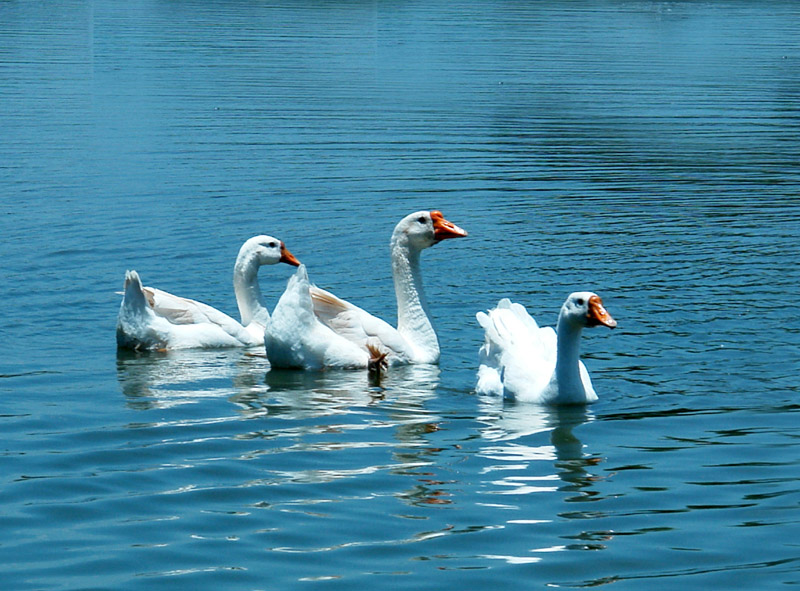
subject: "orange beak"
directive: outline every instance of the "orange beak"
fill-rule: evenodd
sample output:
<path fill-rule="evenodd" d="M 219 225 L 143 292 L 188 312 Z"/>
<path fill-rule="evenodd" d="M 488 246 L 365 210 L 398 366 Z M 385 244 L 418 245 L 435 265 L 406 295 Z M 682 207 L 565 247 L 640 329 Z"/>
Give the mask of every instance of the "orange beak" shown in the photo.
<path fill-rule="evenodd" d="M 433 223 L 434 231 L 434 239 L 436 243 L 446 239 L 461 237 L 465 237 L 468 235 L 466 231 L 445 219 L 440 211 L 435 210 L 430 212 L 430 215 Z"/>
<path fill-rule="evenodd" d="M 598 296 L 593 296 L 589 298 L 588 307 L 588 312 L 587 317 L 589 321 L 589 326 L 603 325 L 613 329 L 617 326 L 617 322 L 606 310 L 600 297 Z"/>
<path fill-rule="evenodd" d="M 295 266 L 300 266 L 300 261 L 288 250 L 283 242 L 281 242 L 281 255 L 280 262 L 286 263 Z"/>

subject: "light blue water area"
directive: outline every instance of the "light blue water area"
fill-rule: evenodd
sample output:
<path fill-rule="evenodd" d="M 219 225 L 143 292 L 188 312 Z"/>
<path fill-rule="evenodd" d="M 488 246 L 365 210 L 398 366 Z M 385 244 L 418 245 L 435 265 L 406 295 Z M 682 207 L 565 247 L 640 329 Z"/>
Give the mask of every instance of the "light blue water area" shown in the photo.
<path fill-rule="evenodd" d="M 384 589 L 581 587 L 608 584 L 627 589 L 783 588 L 800 584 L 799 372 L 800 148 L 800 8 L 793 2 L 425 2 L 73 1 L 0 3 L 0 346 L 0 564 L 4 589 Z M 422 255 L 425 287 L 442 348 L 441 365 L 395 369 L 379 384 L 359 372 L 302 373 L 270 370 L 264 357 L 241 351 L 189 351 L 146 355 L 116 351 L 114 331 L 125 269 L 137 269 L 146 284 L 203 301 L 236 316 L 230 271 L 242 241 L 258 233 L 277 235 L 306 266 L 314 282 L 394 323 L 396 311 L 387 247 L 392 228 L 406 213 L 437 208 L 471 235 L 437 245 Z M 524 304 L 543 325 L 553 325 L 566 294 L 579 288 L 598 292 L 620 327 L 585 331 L 581 351 L 601 400 L 588 408 L 551 409 L 477 396 L 473 390 L 482 335 L 473 315 L 506 296 Z M 272 307 L 293 270 L 280 265 L 262 268 L 259 279 Z"/>

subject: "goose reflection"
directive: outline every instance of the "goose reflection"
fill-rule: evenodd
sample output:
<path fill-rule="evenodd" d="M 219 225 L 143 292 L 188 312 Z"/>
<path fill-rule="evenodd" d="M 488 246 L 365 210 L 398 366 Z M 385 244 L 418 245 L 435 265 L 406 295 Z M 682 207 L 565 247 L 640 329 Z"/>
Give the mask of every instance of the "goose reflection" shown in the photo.
<path fill-rule="evenodd" d="M 328 462 L 322 461 L 313 469 L 301 473 L 285 472 L 278 476 L 287 479 L 326 480 L 351 478 L 381 470 L 408 479 L 411 484 L 394 495 L 409 505 L 449 504 L 445 483 L 439 481 L 435 475 L 437 459 L 442 450 L 432 443 L 432 437 L 439 429 L 441 418 L 428 408 L 428 403 L 436 394 L 441 370 L 435 365 L 396 366 L 384 375 L 379 386 L 364 372 L 330 370 L 319 372 L 270 370 L 266 377 L 267 391 L 255 396 L 237 396 L 236 400 L 250 416 L 265 415 L 290 421 L 277 428 L 273 421 L 262 432 L 252 432 L 251 436 L 286 440 L 291 449 L 314 447 L 314 451 L 341 451 L 350 447 L 383 447 L 388 455 L 380 454 L 387 461 L 360 466 L 355 471 L 333 470 Z M 310 438 L 323 433 L 327 435 L 326 441 L 315 440 L 311 445 Z M 334 422 L 330 415 L 350 415 Z M 364 460 L 374 458 L 374 454 L 363 454 Z"/>
<path fill-rule="evenodd" d="M 439 383 L 439 368 L 435 366 L 410 366 L 393 369 L 378 387 L 371 383 L 365 371 L 329 370 L 319 372 L 270 370 L 266 376 L 266 391 L 259 393 L 241 393 L 232 398 L 247 421 L 254 429 L 237 437 L 264 441 L 249 453 L 251 457 L 269 457 L 261 477 L 253 483 L 273 486 L 289 482 L 315 483 L 364 478 L 377 472 L 417 476 L 416 470 L 433 463 L 436 452 L 430 448 L 429 434 L 438 430 L 439 417 L 426 408 Z M 350 450 L 364 450 L 352 455 Z"/>
<path fill-rule="evenodd" d="M 122 391 L 130 407 L 139 410 L 154 408 L 165 408 L 196 402 L 202 398 L 215 397 L 233 392 L 253 394 L 264 390 L 263 374 L 266 361 L 263 357 L 238 350 L 180 350 L 164 352 L 134 352 L 120 349 L 117 353 L 117 376 Z"/>
<path fill-rule="evenodd" d="M 243 418 L 253 418 L 267 416 L 278 417 L 289 420 L 350 413 L 352 408 L 370 406 L 376 403 L 383 395 L 381 389 L 372 387 L 368 379 L 367 373 L 342 370 L 311 372 L 269 369 L 264 378 L 264 386 L 262 390 L 243 389 L 231 398 Z"/>
<path fill-rule="evenodd" d="M 435 475 L 437 460 L 442 450 L 432 442 L 442 419 L 428 407 L 439 385 L 441 369 L 433 365 L 414 365 L 392 368 L 377 385 L 365 371 L 330 370 L 317 372 L 302 372 L 269 369 L 266 359 L 238 351 L 202 351 L 141 352 L 120 351 L 117 360 L 118 381 L 129 406 L 138 410 L 169 407 L 221 397 L 232 403 L 244 428 L 236 433 L 235 439 L 258 441 L 243 457 L 247 459 L 270 457 L 268 466 L 251 484 L 313 483 L 356 478 L 379 471 L 410 479 L 411 485 L 395 494 L 405 502 L 416 506 L 449 503 L 446 483 L 440 482 Z M 340 458 L 348 449 L 385 448 L 387 453 L 363 454 L 363 464 L 343 469 Z M 316 458 L 314 465 L 301 467 L 288 459 L 299 453 L 311 453 Z"/>
<path fill-rule="evenodd" d="M 348 413 L 354 408 L 371 406 L 380 402 L 398 426 L 399 432 L 409 431 L 405 438 L 415 430 L 406 426 L 430 419 L 424 403 L 434 395 L 439 382 L 439 366 L 421 366 L 398 367 L 378 383 L 366 372 L 339 370 L 305 372 L 269 369 L 269 365 L 264 355 L 240 350 L 181 350 L 162 352 L 151 351 L 141 352 L 117 350 L 117 375 L 119 384 L 129 406 L 136 409 L 165 408 L 196 402 L 204 398 L 225 396 L 236 405 L 243 419 L 270 414 L 293 418 Z"/>
<path fill-rule="evenodd" d="M 496 483 L 508 488 L 507 492 L 524 492 L 573 491 L 584 497 L 596 494 L 591 488 L 596 477 L 588 470 L 600 461 L 586 452 L 583 443 L 574 433 L 575 428 L 594 420 L 592 412 L 584 405 L 564 406 L 549 406 L 512 402 L 488 396 L 480 399 L 482 415 L 480 419 L 485 425 L 481 433 L 483 438 L 490 443 L 480 451 L 481 456 L 503 462 L 488 469 L 489 471 L 527 469 L 531 463 L 538 462 L 552 463 L 556 473 L 545 470 L 546 474 L 537 477 L 528 475 L 505 478 Z M 550 436 L 544 441 L 543 433 Z"/>
<path fill-rule="evenodd" d="M 306 371 L 271 369 L 267 372 L 262 389 L 242 388 L 231 399 L 246 418 L 269 415 L 290 419 L 353 413 L 359 409 L 380 406 L 382 412 L 402 431 L 404 425 L 429 418 L 424 403 L 434 395 L 439 382 L 439 366 L 420 366 L 396 367 L 378 382 L 365 371 L 340 370 Z"/>
<path fill-rule="evenodd" d="M 524 496 L 536 493 L 540 498 L 523 500 L 505 506 L 520 509 L 520 517 L 505 522 L 502 527 L 536 528 L 540 524 L 551 523 L 555 518 L 573 520 L 581 527 L 598 512 L 586 511 L 582 502 L 601 500 L 601 496 L 594 483 L 601 479 L 593 473 L 593 468 L 600 462 L 600 458 L 587 452 L 586 447 L 574 431 L 579 427 L 594 420 L 592 412 L 585 405 L 549 407 L 540 405 L 504 401 L 496 397 L 481 398 L 482 421 L 485 425 L 481 432 L 485 443 L 478 455 L 495 462 L 483 469 L 488 478 L 486 484 L 489 494 Z M 505 554 L 486 554 L 486 558 L 517 564 L 536 563 L 544 560 L 554 552 L 573 550 L 602 549 L 609 536 L 579 530 L 573 534 L 562 535 L 548 543 L 521 553 Z M 576 503 L 575 509 L 564 511 L 565 503 Z M 544 541 L 549 537 L 545 534 L 540 541 Z"/>

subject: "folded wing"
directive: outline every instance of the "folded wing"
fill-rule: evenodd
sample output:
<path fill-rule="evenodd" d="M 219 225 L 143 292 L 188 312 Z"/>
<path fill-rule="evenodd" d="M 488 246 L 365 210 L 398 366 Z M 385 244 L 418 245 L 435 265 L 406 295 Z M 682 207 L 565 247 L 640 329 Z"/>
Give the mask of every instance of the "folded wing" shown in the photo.
<path fill-rule="evenodd" d="M 386 354 L 394 362 L 405 362 L 409 356 L 408 344 L 395 328 L 383 320 L 344 300 L 327 291 L 312 285 L 310 291 L 315 316 L 324 324 L 337 334 L 360 347 L 373 347 Z"/>
<path fill-rule="evenodd" d="M 543 388 L 551 377 L 556 359 L 556 335 L 552 328 L 540 328 L 522 305 L 504 299 L 499 301 L 497 307 L 486 313 L 480 312 L 475 316 L 485 332 L 485 341 L 479 352 L 480 358 L 477 389 L 478 393 L 516 395 L 526 390 Z"/>

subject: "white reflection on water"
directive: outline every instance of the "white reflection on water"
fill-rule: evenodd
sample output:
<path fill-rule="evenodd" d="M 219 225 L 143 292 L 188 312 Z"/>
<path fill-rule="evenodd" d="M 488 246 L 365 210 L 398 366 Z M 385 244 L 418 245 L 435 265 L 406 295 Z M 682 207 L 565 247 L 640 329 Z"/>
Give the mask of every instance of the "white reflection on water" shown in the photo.
<path fill-rule="evenodd" d="M 410 366 L 393 368 L 379 380 L 372 378 L 366 371 L 334 370 L 314 372 L 290 370 L 269 370 L 264 378 L 264 390 L 242 388 L 231 400 L 240 407 L 240 412 L 247 418 L 268 414 L 288 419 L 297 419 L 313 416 L 355 413 L 360 409 L 379 406 L 387 412 L 378 421 L 391 425 L 430 421 L 436 419 L 425 407 L 425 403 L 433 397 L 439 382 L 440 369 L 436 366 Z"/>
<path fill-rule="evenodd" d="M 189 350 L 185 351 L 153 352 L 139 352 L 117 351 L 117 377 L 129 407 L 141 410 L 152 408 L 169 408 L 177 405 L 195 403 L 207 397 L 219 398 L 221 394 L 246 392 L 252 394 L 264 391 L 263 377 L 266 365 L 266 359 L 241 350 Z"/>
<path fill-rule="evenodd" d="M 552 431 L 553 444 L 563 446 L 573 437 L 571 433 L 573 428 L 594 420 L 594 415 L 589 407 L 582 405 L 555 407 L 535 404 L 515 403 L 493 396 L 483 396 L 478 398 L 482 415 L 478 418 L 487 425 L 482 431 L 482 436 L 489 441 L 504 441 L 513 440 L 543 432 Z"/>
<path fill-rule="evenodd" d="M 486 426 L 480 431 L 487 443 L 479 452 L 480 456 L 496 462 L 483 468 L 483 474 L 504 473 L 508 475 L 491 481 L 492 494 L 513 495 L 562 491 L 577 493 L 579 497 L 591 496 L 592 483 L 596 478 L 588 469 L 599 463 L 599 459 L 586 452 L 584 444 L 573 432 L 577 427 L 594 420 L 593 412 L 583 405 L 572 407 L 550 407 L 539 405 L 508 402 L 496 397 L 481 397 L 480 404 L 482 413 L 479 420 Z M 550 433 L 544 444 L 542 434 Z"/>
<path fill-rule="evenodd" d="M 136 409 L 165 408 L 197 402 L 205 398 L 225 396 L 237 407 L 242 418 L 250 419 L 270 415 L 289 419 L 350 413 L 359 408 L 381 404 L 389 410 L 387 424 L 402 424 L 434 420 L 433 416 L 425 409 L 425 402 L 435 395 L 440 375 L 440 367 L 423 365 L 393 368 L 378 381 L 365 371 L 334 370 L 318 372 L 271 370 L 265 357 L 254 351 L 228 350 L 187 350 L 161 353 L 119 351 L 117 357 L 117 378 L 129 406 Z"/>
<path fill-rule="evenodd" d="M 530 538 L 546 544 L 522 548 L 514 554 L 501 553 L 481 555 L 485 559 L 501 561 L 514 565 L 545 562 L 545 555 L 569 550 L 604 549 L 604 545 L 587 536 L 583 531 L 572 532 L 572 526 L 561 526 L 562 533 L 552 540 L 548 539 L 554 523 L 581 523 L 592 514 L 586 511 L 566 511 L 566 503 L 583 502 L 601 499 L 595 485 L 600 477 L 593 472 L 602 459 L 587 451 L 587 447 L 573 430 L 596 420 L 593 412 L 586 406 L 564 407 L 549 407 L 540 405 L 508 402 L 498 397 L 481 397 L 479 402 L 481 411 L 480 420 L 484 425 L 481 433 L 485 442 L 478 455 L 491 461 L 481 472 L 488 479 L 484 482 L 487 495 L 500 495 L 509 501 L 503 507 L 516 513 L 527 507 L 526 516 L 505 520 L 511 534 Z M 524 498 L 531 495 L 539 495 L 541 506 Z M 565 537 L 577 542 L 564 544 Z M 610 533 L 602 539 L 611 540 Z"/>

